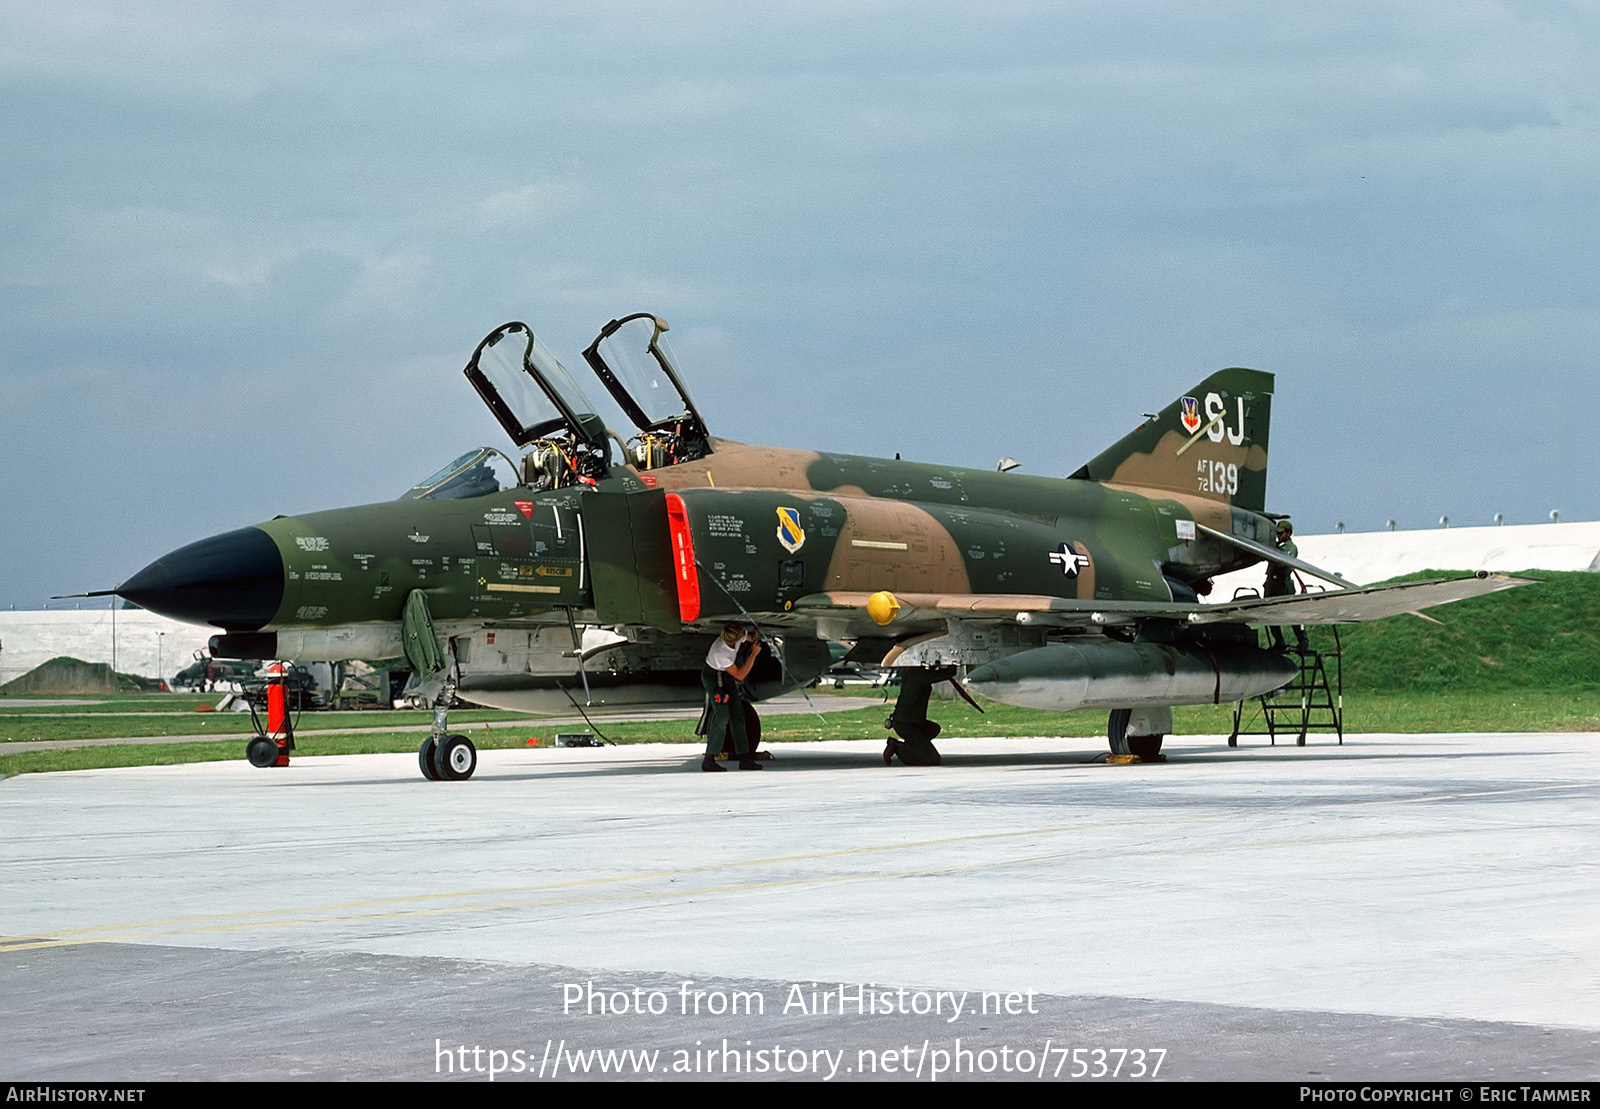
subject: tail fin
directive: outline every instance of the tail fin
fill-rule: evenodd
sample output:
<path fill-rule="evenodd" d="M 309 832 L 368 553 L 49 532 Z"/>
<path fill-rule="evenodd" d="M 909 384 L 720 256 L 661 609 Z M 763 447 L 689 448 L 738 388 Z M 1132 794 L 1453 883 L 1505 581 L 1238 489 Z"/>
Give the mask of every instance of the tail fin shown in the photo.
<path fill-rule="evenodd" d="M 1172 491 L 1212 499 L 1257 512 L 1264 511 L 1270 416 L 1274 378 L 1271 373 L 1230 367 L 1212 375 L 1075 472 L 1073 478 Z"/>

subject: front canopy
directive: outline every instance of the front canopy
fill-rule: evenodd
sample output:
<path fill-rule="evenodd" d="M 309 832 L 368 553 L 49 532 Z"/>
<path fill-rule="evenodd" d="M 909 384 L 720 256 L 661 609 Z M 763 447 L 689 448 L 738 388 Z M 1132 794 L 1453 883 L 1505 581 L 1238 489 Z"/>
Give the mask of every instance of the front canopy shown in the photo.
<path fill-rule="evenodd" d="M 605 424 L 564 366 L 523 322 L 511 322 L 495 330 L 481 342 L 464 372 L 514 442 L 520 447 L 563 435 L 605 453 Z"/>

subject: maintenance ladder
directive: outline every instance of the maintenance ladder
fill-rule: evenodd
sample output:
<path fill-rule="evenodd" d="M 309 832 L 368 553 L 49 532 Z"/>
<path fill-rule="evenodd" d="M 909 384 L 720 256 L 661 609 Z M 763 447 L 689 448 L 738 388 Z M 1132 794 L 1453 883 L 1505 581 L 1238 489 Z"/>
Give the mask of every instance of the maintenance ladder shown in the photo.
<path fill-rule="evenodd" d="M 1305 746 L 1307 732 L 1333 732 L 1342 746 L 1342 645 L 1337 626 L 1329 625 L 1333 640 L 1332 650 L 1289 648 L 1287 653 L 1299 659 L 1299 671 L 1295 679 L 1281 689 L 1255 699 L 1259 704 L 1259 716 L 1253 715 L 1248 723 L 1262 722 L 1264 730 L 1244 728 L 1245 701 L 1236 703 L 1229 746 L 1236 747 L 1240 734 L 1267 734 L 1274 746 L 1278 734 L 1295 733 L 1297 746 Z"/>

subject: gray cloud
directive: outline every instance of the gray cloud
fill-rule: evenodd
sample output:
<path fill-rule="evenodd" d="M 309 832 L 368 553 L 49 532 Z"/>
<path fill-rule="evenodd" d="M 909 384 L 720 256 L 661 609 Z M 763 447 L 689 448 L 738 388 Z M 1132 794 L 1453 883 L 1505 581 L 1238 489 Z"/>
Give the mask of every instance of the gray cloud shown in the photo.
<path fill-rule="evenodd" d="M 500 435 L 457 374 L 479 336 L 509 318 L 527 319 L 570 364 L 606 318 L 647 307 L 671 319 L 675 346 L 717 431 L 736 437 L 988 465 L 1005 452 L 1034 472 L 1066 473 L 1147 412 L 1222 364 L 1254 365 L 1279 374 L 1271 498 L 1310 527 L 1478 519 L 1600 516 L 1585 404 L 1595 373 L 1600 23 L 1592 6 L 1469 2 L 1464 4 L 700 4 L 238 5 L 25 4 L 0 13 L 0 108 L 10 155 L 0 169 L 0 458 L 6 469 L 0 603 L 32 604 L 50 593 L 112 584 L 166 548 L 272 514 L 391 496 L 447 456 Z"/>

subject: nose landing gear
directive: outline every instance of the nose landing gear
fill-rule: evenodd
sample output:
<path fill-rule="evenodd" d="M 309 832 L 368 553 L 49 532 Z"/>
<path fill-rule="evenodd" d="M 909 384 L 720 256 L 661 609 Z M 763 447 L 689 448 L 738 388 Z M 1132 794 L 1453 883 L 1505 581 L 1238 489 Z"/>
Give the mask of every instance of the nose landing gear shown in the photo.
<path fill-rule="evenodd" d="M 459 781 L 469 779 L 477 767 L 477 753 L 474 744 L 464 735 L 447 733 L 449 707 L 453 700 L 456 684 L 453 677 L 446 681 L 434 703 L 434 721 L 430 734 L 422 743 L 418 750 L 419 767 L 424 777 L 431 781 Z"/>

